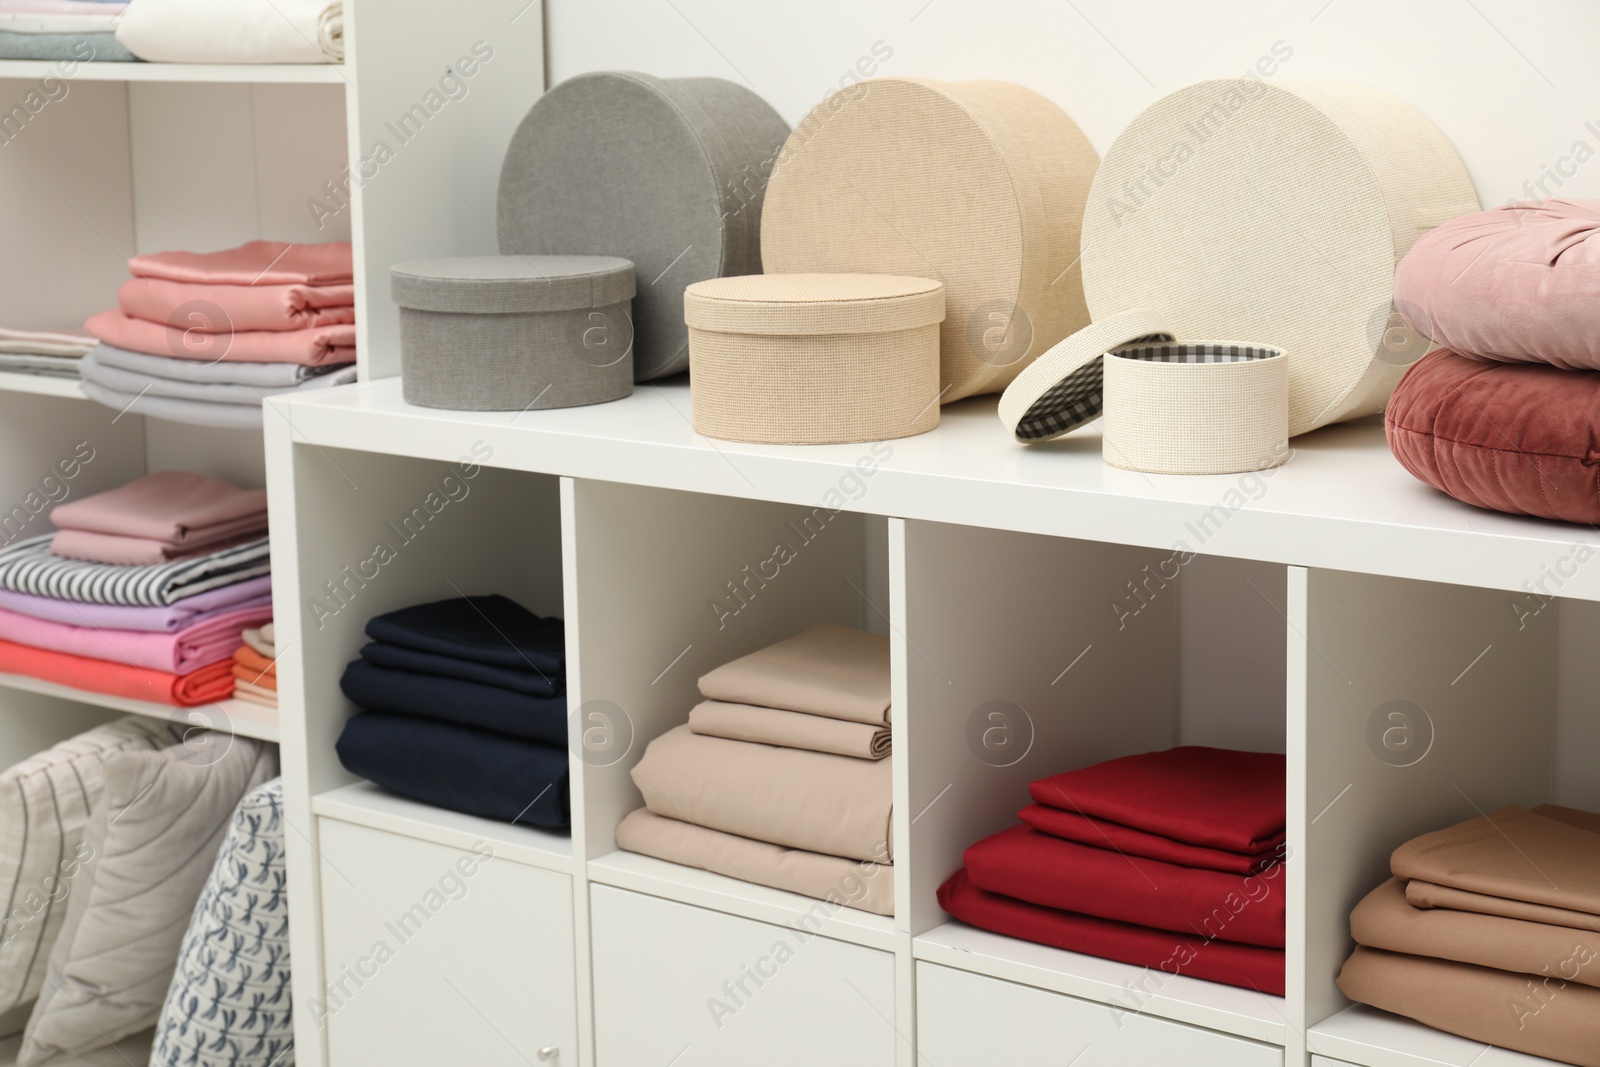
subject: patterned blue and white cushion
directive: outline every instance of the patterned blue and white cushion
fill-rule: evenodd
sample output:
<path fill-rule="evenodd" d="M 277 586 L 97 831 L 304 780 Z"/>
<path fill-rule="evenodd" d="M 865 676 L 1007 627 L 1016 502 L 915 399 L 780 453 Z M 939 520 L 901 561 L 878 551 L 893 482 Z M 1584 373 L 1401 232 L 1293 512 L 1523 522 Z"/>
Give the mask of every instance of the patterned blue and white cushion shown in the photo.
<path fill-rule="evenodd" d="M 292 1002 L 282 780 L 274 779 L 243 797 L 188 929 L 178 964 L 157 1028 L 149 1067 L 293 1067 Z"/>

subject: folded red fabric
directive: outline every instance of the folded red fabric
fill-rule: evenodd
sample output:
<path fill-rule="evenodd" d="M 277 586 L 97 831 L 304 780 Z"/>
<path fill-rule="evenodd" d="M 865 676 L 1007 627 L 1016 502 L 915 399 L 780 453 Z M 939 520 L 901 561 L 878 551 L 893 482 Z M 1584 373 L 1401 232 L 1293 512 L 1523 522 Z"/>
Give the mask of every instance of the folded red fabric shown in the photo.
<path fill-rule="evenodd" d="M 195 706 L 228 699 L 233 689 L 232 660 L 223 660 L 181 675 L 28 646 L 0 639 L 0 673 L 20 674 L 91 692 L 175 706 Z"/>
<path fill-rule="evenodd" d="M 290 330 L 243 330 L 221 333 L 181 329 L 129 316 L 118 310 L 104 311 L 86 320 L 84 328 L 102 342 L 125 350 L 201 362 L 289 363 L 314 366 L 353 362 L 356 332 L 354 325 L 339 325 Z"/>
<path fill-rule="evenodd" d="M 972 883 L 982 889 L 1043 906 L 1218 940 L 1276 948 L 1284 947 L 1286 903 L 1281 866 L 1261 875 L 1245 876 L 1178 866 L 1151 859 L 1140 859 L 1043 834 L 1026 826 L 1015 826 L 967 848 L 964 859 Z"/>
<path fill-rule="evenodd" d="M 1241 853 L 1192 845 L 1126 826 L 1035 803 L 1021 810 L 1018 815 L 1024 823 L 1043 833 L 1067 840 L 1124 853 L 1130 856 L 1158 860 L 1187 867 L 1245 875 L 1259 872 L 1283 860 L 1282 846 L 1259 853 Z"/>
<path fill-rule="evenodd" d="M 267 511 L 267 496 L 264 490 L 243 490 L 214 478 L 188 471 L 158 471 L 114 489 L 60 504 L 51 514 L 51 520 L 60 530 L 72 529 L 159 541 L 174 546 L 213 541 L 264 528 Z"/>
<path fill-rule="evenodd" d="M 179 282 L 154 278 L 136 278 L 123 284 L 118 291 L 118 307 L 126 315 L 183 329 L 212 333 L 246 330 L 282 331 L 355 322 L 354 285 L 218 285 Z"/>
<path fill-rule="evenodd" d="M 952 916 L 971 925 L 1003 935 L 1089 955 L 1159 970 L 1166 975 L 1178 975 L 1242 987 L 1280 996 L 1285 992 L 1285 956 L 1282 950 L 1181 936 L 1170 932 L 1048 908 L 982 890 L 973 884 L 965 870 L 959 870 L 937 891 L 940 906 Z"/>
<path fill-rule="evenodd" d="M 1029 786 L 1033 799 L 1042 804 L 1133 827 L 1193 845 L 1244 853 L 1261 853 L 1283 843 L 1286 820 L 1286 780 L 1284 755 L 1188 746 L 1112 760 L 1036 781 Z"/>
<path fill-rule="evenodd" d="M 205 284 L 254 285 L 304 284 L 311 285 L 347 284 L 353 281 L 353 257 L 351 243 L 292 244 L 257 240 L 233 248 L 211 253 L 165 252 L 136 256 L 129 260 L 129 270 L 135 276 Z"/>

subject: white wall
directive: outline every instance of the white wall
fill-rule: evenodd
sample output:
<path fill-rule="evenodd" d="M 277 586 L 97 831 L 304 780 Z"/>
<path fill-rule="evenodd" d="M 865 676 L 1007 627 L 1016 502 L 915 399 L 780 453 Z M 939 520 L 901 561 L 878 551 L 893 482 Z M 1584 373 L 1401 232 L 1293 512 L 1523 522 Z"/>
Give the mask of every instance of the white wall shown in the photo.
<path fill-rule="evenodd" d="M 837 84 L 841 75 L 880 40 L 894 50 L 882 73 L 957 79 L 992 78 L 1016 81 L 1047 95 L 1074 117 L 1102 153 L 1133 116 L 1160 96 L 1200 79 L 1241 74 L 1281 39 L 1294 51 L 1278 78 L 1365 81 L 1401 96 L 1436 122 L 1462 155 L 1486 205 L 1524 196 L 1523 184 L 1560 165 L 1569 175 L 1545 184 L 1546 194 L 1600 198 L 1600 72 L 1593 53 L 1600 40 L 1600 4 L 1589 0 L 1221 0 L 546 0 L 550 84 L 591 69 L 636 69 L 665 76 L 716 75 L 749 84 L 793 123 Z M 1578 141 L 1586 145 L 1581 165 L 1572 152 Z"/>

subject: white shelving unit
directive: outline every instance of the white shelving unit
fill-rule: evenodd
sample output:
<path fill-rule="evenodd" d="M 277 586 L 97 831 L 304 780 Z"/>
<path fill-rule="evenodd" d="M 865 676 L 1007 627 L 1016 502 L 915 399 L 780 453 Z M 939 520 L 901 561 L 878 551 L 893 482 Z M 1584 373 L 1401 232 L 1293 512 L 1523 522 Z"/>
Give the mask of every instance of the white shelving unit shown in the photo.
<path fill-rule="evenodd" d="M 396 317 L 387 294 L 387 266 L 400 258 L 493 251 L 496 235 L 478 211 L 493 213 L 494 177 L 511 130 L 544 87 L 540 5 L 491 0 L 442 9 L 354 0 L 346 4 L 348 62 L 341 65 L 206 65 L 0 61 L 0 100 L 7 108 L 50 77 L 49 100 L 0 149 L 0 195 L 11 208 L 0 272 L 0 324 L 21 328 L 73 328 L 113 303 L 130 255 L 166 249 L 211 250 L 259 238 L 307 242 L 352 241 L 355 250 L 363 373 L 393 373 L 383 361 L 368 365 L 365 352 L 392 352 Z M 265 484 L 260 432 L 193 427 L 107 409 L 83 398 L 75 381 L 0 372 L 0 511 L 11 516 L 81 443 L 95 455 L 65 486 L 66 500 L 113 487 L 149 471 L 170 468 L 199 470 L 250 488 Z M 118 699 L 27 678 L 0 676 L 0 731 L 46 707 L 78 706 L 205 723 L 269 741 L 277 738 L 273 711 L 233 700 L 192 710 Z M 416 125 L 432 145 L 428 153 L 398 145 L 391 127 L 476 45 L 494 53 L 463 81 L 470 91 Z M 0 537 L 48 530 L 48 511 L 29 508 Z M 365 182 L 362 165 L 383 141 L 396 152 Z"/>
<path fill-rule="evenodd" d="M 937 432 L 875 446 L 774 447 L 709 441 L 692 433 L 686 384 L 649 385 L 613 405 L 537 413 L 458 413 L 409 407 L 387 379 L 273 404 L 291 418 L 268 423 L 268 467 L 282 599 L 279 626 L 299 652 L 281 666 L 283 745 L 291 818 L 313 829 L 293 846 L 297 997 L 302 1005 L 342 974 L 351 895 L 326 896 L 335 870 L 430 843 L 463 855 L 487 843 L 508 870 L 561 874 L 571 901 L 520 942 L 487 951 L 463 942 L 433 960 L 445 975 L 485 968 L 514 987 L 532 981 L 508 964 L 571 937 L 575 1016 L 538 1009 L 531 986 L 514 996 L 529 1043 L 502 1043 L 479 1062 L 512 1065 L 554 1047 L 554 1062 L 583 1065 L 779 1063 L 1046 1063 L 1115 1064 L 1442 1066 L 1469 1044 L 1346 1002 L 1335 988 L 1351 905 L 1385 876 L 1388 851 L 1410 836 L 1507 803 L 1600 804 L 1600 782 L 1578 753 L 1596 742 L 1593 641 L 1600 632 L 1600 576 L 1570 561 L 1597 540 L 1592 530 L 1477 511 L 1426 489 L 1393 463 L 1376 422 L 1330 428 L 1296 440 L 1292 462 L 1272 473 L 1207 478 L 1142 476 L 1104 466 L 1093 430 L 1045 448 L 1021 448 L 1003 434 L 990 397 L 949 407 Z M 1288 992 L 1280 998 L 1019 942 L 952 922 L 933 895 L 971 842 L 1014 822 L 1032 778 L 1180 742 L 1284 751 L 1289 761 Z M 685 720 L 704 670 L 823 619 L 864 626 L 891 636 L 895 715 L 895 918 L 873 916 L 616 850 L 613 826 L 641 801 L 627 773 L 650 739 Z M 334 758 L 333 743 L 352 709 L 336 686 L 371 614 L 431 598 L 497 590 L 568 621 L 569 699 L 577 722 L 599 710 L 619 741 L 603 753 L 573 749 L 571 840 L 439 812 L 355 782 Z M 296 1057 L 316 1067 L 391 1041 L 395 1006 L 419 1002 L 419 989 L 387 978 L 363 990 L 364 1015 L 302 1020 Z M 472 490 L 336 606 L 327 586 L 449 473 L 468 469 Z M 772 980 L 720 1027 L 707 1005 L 785 938 L 796 942 L 794 980 Z M 1410 709 L 1427 755 L 1411 764 L 1369 738 L 1370 723 L 1395 705 Z M 1017 756 L 1001 759 L 969 740 L 972 720 L 999 701 L 1016 729 Z M 771 557 L 778 540 L 797 548 L 777 577 L 751 583 L 745 565 Z M 432 871 L 399 865 L 419 894 Z M 430 1013 L 415 1028 L 456 1025 Z"/>

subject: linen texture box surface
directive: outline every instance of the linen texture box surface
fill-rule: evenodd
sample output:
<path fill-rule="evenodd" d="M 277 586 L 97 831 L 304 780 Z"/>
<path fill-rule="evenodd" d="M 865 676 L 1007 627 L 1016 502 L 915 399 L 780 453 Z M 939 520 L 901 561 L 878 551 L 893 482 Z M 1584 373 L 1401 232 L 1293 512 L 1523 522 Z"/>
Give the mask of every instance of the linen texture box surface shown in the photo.
<path fill-rule="evenodd" d="M 1215 341 L 1123 345 L 1104 354 L 1103 459 L 1113 466 L 1142 472 L 1172 474 L 1218 474 L 1254 471 L 1280 466 L 1288 457 L 1289 368 L 1291 364 L 1282 350 L 1268 346 Z"/>
<path fill-rule="evenodd" d="M 518 255 L 419 260 L 396 265 L 392 272 L 392 294 L 400 307 L 403 395 L 408 404 L 462 410 L 522 410 L 573 407 L 615 400 L 631 394 L 633 378 L 631 300 L 636 289 L 632 264 L 610 256 Z"/>
<path fill-rule="evenodd" d="M 1158 100 L 1133 120 L 1108 150 L 1094 182 L 1082 232 L 1083 287 L 1095 320 L 1135 308 L 1155 312 L 1179 338 L 1245 338 L 1290 352 L 1290 435 L 1381 411 L 1405 369 L 1429 347 L 1394 309 L 1395 266 L 1423 234 L 1447 220 L 1478 209 L 1477 194 L 1461 160 L 1440 131 L 1406 102 L 1365 85 L 1222 79 L 1190 86 Z"/>
<path fill-rule="evenodd" d="M 797 274 L 724 278 L 697 283 L 686 290 L 684 314 L 689 328 L 693 425 L 701 434 L 720 439 L 779 444 L 846 443 L 904 437 L 929 431 L 938 425 L 940 325 L 945 313 L 944 288 L 935 280 L 891 275 Z"/>
<path fill-rule="evenodd" d="M 945 284 L 948 311 L 941 330 L 941 403 L 1001 390 L 1038 355 L 1089 322 L 1079 277 L 1080 229 L 1098 155 L 1076 124 L 1057 105 L 1023 86 L 997 81 L 944 82 L 918 78 L 876 78 L 832 94 L 799 123 L 774 166 L 762 219 L 763 262 L 770 273 L 865 272 L 930 277 Z"/>
<path fill-rule="evenodd" d="M 690 362 L 681 301 L 687 285 L 710 278 L 761 272 L 760 221 L 768 172 L 790 131 L 787 123 L 761 98 L 745 87 L 720 78 L 660 78 L 633 72 L 593 72 L 566 80 L 542 96 L 515 130 L 501 170 L 497 210 L 501 252 L 509 254 L 599 254 L 620 256 L 634 262 L 639 280 L 634 315 L 637 344 L 633 367 L 638 381 L 651 380 L 684 371 Z"/>

